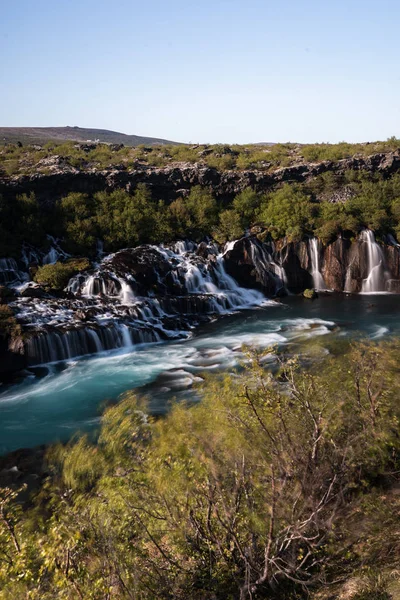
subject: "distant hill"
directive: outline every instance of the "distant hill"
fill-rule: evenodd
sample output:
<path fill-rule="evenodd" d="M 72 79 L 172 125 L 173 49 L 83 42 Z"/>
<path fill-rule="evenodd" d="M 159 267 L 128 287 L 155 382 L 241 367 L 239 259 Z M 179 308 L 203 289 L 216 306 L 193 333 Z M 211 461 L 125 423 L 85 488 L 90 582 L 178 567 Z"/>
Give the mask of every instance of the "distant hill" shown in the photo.
<path fill-rule="evenodd" d="M 89 140 L 117 144 L 121 143 L 127 146 L 137 146 L 141 144 L 149 145 L 158 144 L 177 144 L 179 143 L 157 138 L 125 134 L 108 130 L 73 127 L 68 126 L 66 127 L 0 127 L 0 144 L 21 142 L 23 144 L 44 144 L 48 142 L 56 142 L 61 143 L 65 141 L 74 141 L 85 142 Z"/>

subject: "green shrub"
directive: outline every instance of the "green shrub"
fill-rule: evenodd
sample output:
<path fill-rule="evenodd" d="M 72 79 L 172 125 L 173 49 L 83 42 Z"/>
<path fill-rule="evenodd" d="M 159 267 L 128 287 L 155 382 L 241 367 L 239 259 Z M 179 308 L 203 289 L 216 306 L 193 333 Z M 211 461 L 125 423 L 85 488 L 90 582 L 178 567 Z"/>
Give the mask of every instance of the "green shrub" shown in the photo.
<path fill-rule="evenodd" d="M 41 491 L 22 512 L 11 490 L 0 489 L 0 543 L 7 560 L 0 561 L 0 594 L 5 598 L 25 598 L 150 599 L 205 600 L 229 598 L 301 599 L 347 577 L 362 566 L 378 566 L 363 506 L 385 474 L 397 475 L 400 447 L 398 433 L 399 405 L 398 343 L 379 345 L 358 342 L 347 355 L 318 362 L 315 373 L 299 368 L 298 359 L 277 360 L 276 378 L 262 367 L 265 355 L 247 351 L 247 367 L 240 374 L 211 377 L 202 389 L 202 401 L 191 407 L 177 403 L 163 420 L 145 417 L 146 405 L 132 394 L 126 394 L 120 403 L 106 410 L 96 446 L 84 437 L 51 450 L 47 457 L 49 475 Z M 373 580 L 361 598 L 385 598 L 384 582 Z M 395 534 L 379 561 L 387 568 L 396 560 Z M 354 530 L 348 531 L 351 516 L 357 521 Z"/>
<path fill-rule="evenodd" d="M 34 277 L 34 280 L 41 285 L 47 286 L 54 289 L 63 289 L 68 283 L 69 279 L 78 273 L 86 270 L 91 267 L 90 261 L 86 258 L 76 258 L 72 259 L 69 259 L 65 262 L 58 262 L 54 264 L 50 264 L 39 267 Z"/>
<path fill-rule="evenodd" d="M 314 222 L 318 207 L 311 202 L 311 198 L 299 185 L 293 185 L 285 184 L 279 189 L 266 196 L 261 205 L 259 217 L 260 221 L 270 230 L 275 239 L 281 238 L 287 236 L 292 240 L 296 240 L 300 239 L 308 232 L 312 232 L 314 227 Z"/>

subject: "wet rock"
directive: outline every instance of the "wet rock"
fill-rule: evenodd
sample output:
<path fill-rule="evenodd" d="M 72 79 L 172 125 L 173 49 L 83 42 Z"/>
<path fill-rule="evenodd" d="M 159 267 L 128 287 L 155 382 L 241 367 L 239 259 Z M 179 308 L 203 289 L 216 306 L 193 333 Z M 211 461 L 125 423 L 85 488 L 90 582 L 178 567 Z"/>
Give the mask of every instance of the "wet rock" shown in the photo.
<path fill-rule="evenodd" d="M 116 253 L 108 263 L 111 269 L 119 276 L 131 275 L 135 279 L 136 287 L 136 291 L 144 295 L 150 290 L 159 293 L 166 292 L 166 285 L 160 282 L 160 277 L 165 276 L 171 269 L 169 262 L 154 248 L 150 246 L 142 246 L 137 248 L 125 250 Z"/>
<path fill-rule="evenodd" d="M 386 283 L 386 291 L 392 293 L 400 294 L 400 280 L 396 279 L 389 279 Z"/>
<path fill-rule="evenodd" d="M 255 238 L 249 237 L 243 237 L 234 244 L 233 248 L 227 251 L 224 256 L 224 264 L 226 272 L 238 282 L 242 287 L 261 290 L 268 294 L 274 295 L 276 291 L 276 282 L 270 269 L 267 261 L 257 261 L 255 255 L 255 249 L 262 251 L 263 247 Z"/>
<path fill-rule="evenodd" d="M 37 285 L 33 284 L 29 284 L 24 288 L 20 291 L 20 293 L 21 297 L 26 298 L 48 298 L 49 294 L 41 287 Z"/>

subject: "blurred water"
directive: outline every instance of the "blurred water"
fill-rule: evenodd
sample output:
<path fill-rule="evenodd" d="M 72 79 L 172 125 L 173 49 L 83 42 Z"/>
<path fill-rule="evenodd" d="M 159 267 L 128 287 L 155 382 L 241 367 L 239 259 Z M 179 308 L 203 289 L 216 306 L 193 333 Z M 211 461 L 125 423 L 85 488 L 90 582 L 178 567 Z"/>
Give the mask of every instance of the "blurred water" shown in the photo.
<path fill-rule="evenodd" d="M 391 335 L 399 335 L 400 327 L 398 308 L 399 297 L 394 295 L 358 296 L 333 295 L 310 301 L 296 297 L 289 297 L 283 302 L 223 318 L 202 328 L 189 340 L 137 347 L 121 352 L 113 352 L 94 358 L 68 362 L 61 365 L 50 365 L 46 377 L 29 377 L 19 384 L 4 389 L 0 394 L 0 454 L 14 449 L 67 439 L 77 431 L 91 431 L 98 425 L 101 412 L 106 402 L 114 401 L 126 390 L 143 387 L 149 397 L 151 410 L 158 413 L 167 410 L 169 401 L 176 396 L 184 399 L 193 397 L 192 384 L 199 380 L 203 373 L 234 368 L 242 360 L 241 345 L 246 344 L 264 348 L 273 344 L 288 345 L 320 336 L 355 336 L 360 332 L 372 339 L 379 340 Z"/>

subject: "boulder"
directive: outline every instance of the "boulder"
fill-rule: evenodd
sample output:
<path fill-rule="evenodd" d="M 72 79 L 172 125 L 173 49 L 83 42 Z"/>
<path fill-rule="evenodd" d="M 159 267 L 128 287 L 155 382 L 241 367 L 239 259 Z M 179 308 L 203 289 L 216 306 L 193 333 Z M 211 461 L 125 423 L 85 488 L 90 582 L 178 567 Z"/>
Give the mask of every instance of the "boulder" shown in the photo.
<path fill-rule="evenodd" d="M 48 298 L 49 294 L 40 286 L 35 284 L 29 283 L 20 291 L 20 295 L 25 298 Z"/>

